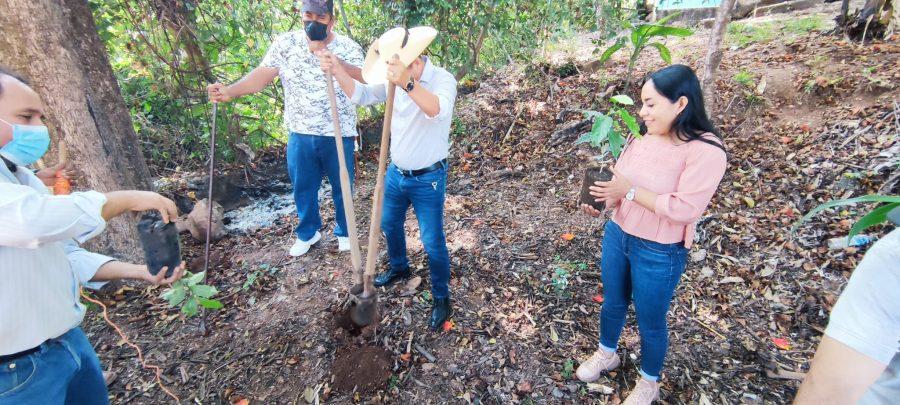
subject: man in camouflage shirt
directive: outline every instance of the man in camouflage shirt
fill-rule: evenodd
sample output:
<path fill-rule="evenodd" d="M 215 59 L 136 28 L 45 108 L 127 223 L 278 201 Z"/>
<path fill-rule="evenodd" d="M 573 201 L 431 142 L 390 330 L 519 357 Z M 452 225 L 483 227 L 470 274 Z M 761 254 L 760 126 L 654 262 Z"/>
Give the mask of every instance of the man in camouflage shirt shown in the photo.
<path fill-rule="evenodd" d="M 299 221 L 296 231 L 296 240 L 290 250 L 292 256 L 304 255 L 322 237 L 319 231 L 322 225 L 319 213 L 318 194 L 322 177 L 327 176 L 331 184 L 336 220 L 335 232 L 340 252 L 350 249 L 339 176 L 339 166 L 325 76 L 314 52 L 326 49 L 337 56 L 342 64 L 355 79 L 362 81 L 361 69 L 364 59 L 362 48 L 351 39 L 333 31 L 335 20 L 332 0 L 304 0 L 302 6 L 304 30 L 285 33 L 277 38 L 266 54 L 259 66 L 237 82 L 227 86 L 218 82 L 208 87 L 209 99 L 214 102 L 226 102 L 235 98 L 261 91 L 279 76 L 284 90 L 284 122 L 290 134 L 287 149 L 287 166 L 291 180 Z M 356 108 L 342 91 L 338 90 L 336 94 L 343 139 L 345 156 L 351 181 L 354 177 L 353 157 L 356 132 Z"/>

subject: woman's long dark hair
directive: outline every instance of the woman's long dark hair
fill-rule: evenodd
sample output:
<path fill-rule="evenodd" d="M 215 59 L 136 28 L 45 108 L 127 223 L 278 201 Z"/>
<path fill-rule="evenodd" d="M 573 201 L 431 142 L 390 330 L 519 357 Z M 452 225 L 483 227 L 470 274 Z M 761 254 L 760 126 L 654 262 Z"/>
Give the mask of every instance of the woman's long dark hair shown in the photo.
<path fill-rule="evenodd" d="M 687 98 L 688 103 L 684 110 L 678 115 L 672 125 L 677 138 L 684 142 L 688 142 L 698 140 L 715 146 L 727 152 L 721 141 L 721 136 L 707 117 L 700 83 L 694 71 L 686 65 L 674 64 L 657 71 L 649 75 L 648 80 L 652 80 L 654 86 L 657 91 L 673 103 L 683 96 Z M 702 136 L 707 133 L 711 133 L 720 139 L 715 140 Z"/>

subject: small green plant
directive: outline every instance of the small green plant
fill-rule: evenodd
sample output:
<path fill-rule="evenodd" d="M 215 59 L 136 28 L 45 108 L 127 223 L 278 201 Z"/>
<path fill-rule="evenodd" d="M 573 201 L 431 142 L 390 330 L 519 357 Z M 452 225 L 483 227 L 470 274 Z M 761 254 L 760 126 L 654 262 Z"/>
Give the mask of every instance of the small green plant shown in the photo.
<path fill-rule="evenodd" d="M 745 47 L 753 43 L 763 43 L 771 41 L 775 38 L 775 28 L 774 24 L 770 23 L 754 24 L 754 25 L 743 23 L 731 23 L 727 29 L 727 40 L 741 48 Z"/>
<path fill-rule="evenodd" d="M 564 296 L 568 294 L 567 289 L 573 276 L 580 271 L 585 271 L 587 268 L 587 264 L 580 262 L 574 262 L 561 260 L 559 257 L 556 257 L 554 266 L 552 267 L 553 272 L 550 278 L 550 283 L 557 294 Z"/>
<path fill-rule="evenodd" d="M 470 131 L 466 124 L 466 123 L 454 116 L 452 119 L 451 134 L 451 139 L 453 140 L 458 139 L 468 134 Z"/>
<path fill-rule="evenodd" d="M 752 88 L 756 86 L 755 81 L 755 77 L 750 73 L 746 71 L 740 71 L 734 75 L 733 79 L 738 83 L 746 87 Z"/>
<path fill-rule="evenodd" d="M 640 137 L 640 127 L 636 118 L 626 110 L 624 106 L 634 106 L 634 101 L 626 95 L 618 95 L 609 99 L 614 106 L 605 114 L 595 111 L 586 110 L 582 112 L 588 117 L 593 117 L 594 121 L 591 131 L 582 135 L 574 144 L 588 143 L 595 148 L 608 149 L 617 160 L 626 140 L 626 131 L 636 137 Z"/>
<path fill-rule="evenodd" d="M 876 65 L 869 67 L 863 68 L 862 72 L 862 76 L 866 78 L 867 82 L 863 84 L 867 87 L 867 90 L 871 90 L 875 87 L 879 87 L 887 89 L 891 89 L 895 87 L 887 80 L 876 75 L 877 69 Z"/>
<path fill-rule="evenodd" d="M 803 87 L 805 93 L 809 94 L 814 92 L 817 86 L 817 82 L 813 79 L 809 79 L 804 85 L 804 89 Z"/>
<path fill-rule="evenodd" d="M 622 21 L 628 33 L 617 36 L 614 43 L 605 50 L 600 56 L 599 61 L 605 64 L 618 50 L 624 48 L 629 41 L 633 50 L 629 58 L 627 79 L 630 84 L 635 62 L 646 47 L 651 46 L 657 49 L 662 60 L 668 64 L 672 64 L 671 52 L 666 46 L 659 42 L 649 42 L 656 37 L 666 37 L 670 36 L 687 37 L 693 34 L 692 30 L 684 28 L 665 25 L 668 21 L 680 14 L 674 13 L 654 23 L 648 23 L 635 25 L 632 21 Z"/>
<path fill-rule="evenodd" d="M 571 359 L 567 359 L 563 366 L 563 369 L 561 375 L 564 379 L 569 379 L 572 377 L 574 370 L 574 361 Z"/>
<path fill-rule="evenodd" d="M 749 91 L 745 91 L 745 98 L 746 102 L 750 105 L 759 105 L 763 103 L 765 99 L 761 96 L 753 92 Z"/>
<path fill-rule="evenodd" d="M 278 272 L 279 269 L 276 267 L 272 267 L 268 264 L 265 263 L 260 265 L 258 269 L 254 271 L 247 274 L 247 278 L 242 286 L 242 291 L 248 291 L 251 287 L 255 285 L 259 277 L 267 273 L 269 275 L 273 275 Z"/>
<path fill-rule="evenodd" d="M 190 317 L 197 315 L 201 308 L 216 310 L 222 308 L 223 304 L 219 301 L 212 298 L 219 292 L 216 288 L 202 283 L 205 278 L 205 272 L 196 273 L 186 272 L 185 276 L 176 282 L 167 290 L 161 294 L 161 298 L 165 299 L 169 304 L 170 309 L 181 305 L 181 312 Z"/>
<path fill-rule="evenodd" d="M 552 284 L 556 293 L 561 295 L 564 294 L 569 284 L 569 280 L 572 275 L 564 268 L 558 267 L 554 269 L 554 273 L 551 279 Z"/>
<path fill-rule="evenodd" d="M 391 375 L 390 379 L 389 380 L 389 384 L 388 388 L 389 390 L 395 388 L 393 387 L 397 387 L 399 383 L 399 378 L 396 376 L 398 375 Z"/>
<path fill-rule="evenodd" d="M 848 236 L 848 239 L 873 226 L 886 222 L 888 213 L 900 206 L 900 195 L 891 196 L 881 195 L 870 195 L 854 198 L 832 201 L 820 205 L 816 207 L 796 222 L 792 228 L 793 233 L 801 224 L 820 212 L 833 207 L 850 205 L 858 203 L 881 203 L 878 207 L 871 211 L 851 226 Z"/>
<path fill-rule="evenodd" d="M 824 26 L 824 22 L 817 15 L 798 19 L 790 19 L 785 22 L 784 29 L 790 33 L 797 34 L 805 34 L 810 32 L 823 30 Z"/>

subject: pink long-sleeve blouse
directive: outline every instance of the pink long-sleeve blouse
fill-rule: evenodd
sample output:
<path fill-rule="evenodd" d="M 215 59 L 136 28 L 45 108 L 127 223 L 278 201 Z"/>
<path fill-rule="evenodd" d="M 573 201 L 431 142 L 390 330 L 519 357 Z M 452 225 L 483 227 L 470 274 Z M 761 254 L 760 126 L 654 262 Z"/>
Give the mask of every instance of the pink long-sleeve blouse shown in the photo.
<path fill-rule="evenodd" d="M 696 223 L 708 206 L 713 195 L 724 175 L 726 167 L 726 154 L 720 148 L 698 140 L 676 145 L 661 137 L 655 136 L 645 136 L 631 141 L 615 165 L 616 169 L 637 187 L 646 189 L 658 194 L 654 210 L 649 210 L 634 201 L 622 199 L 611 219 L 630 235 L 661 243 L 674 243 L 683 242 L 686 248 L 690 248 L 694 239 Z M 721 142 L 711 134 L 706 134 L 708 138 L 716 142 Z"/>

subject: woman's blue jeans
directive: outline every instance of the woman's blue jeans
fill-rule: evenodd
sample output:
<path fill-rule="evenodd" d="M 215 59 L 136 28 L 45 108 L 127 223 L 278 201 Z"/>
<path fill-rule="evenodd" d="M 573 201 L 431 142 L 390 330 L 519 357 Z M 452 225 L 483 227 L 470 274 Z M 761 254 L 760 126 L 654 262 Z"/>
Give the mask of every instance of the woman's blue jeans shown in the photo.
<path fill-rule="evenodd" d="M 641 340 L 641 375 L 653 382 L 659 378 L 668 346 L 667 314 L 676 287 L 685 268 L 688 249 L 684 248 L 683 243 L 663 244 L 639 238 L 626 233 L 611 220 L 606 223 L 602 244 L 601 271 L 604 299 L 600 316 L 600 349 L 615 351 L 624 325 L 629 304 L 633 301 Z"/>

